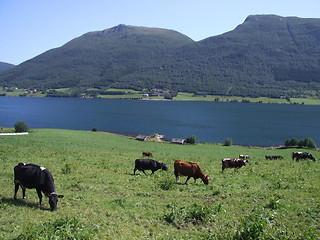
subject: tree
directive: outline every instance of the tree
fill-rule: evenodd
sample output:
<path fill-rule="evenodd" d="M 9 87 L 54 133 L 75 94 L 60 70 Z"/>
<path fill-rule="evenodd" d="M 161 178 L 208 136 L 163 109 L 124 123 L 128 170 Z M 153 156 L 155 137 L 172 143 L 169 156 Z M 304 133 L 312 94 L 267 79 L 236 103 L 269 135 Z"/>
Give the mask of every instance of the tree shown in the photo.
<path fill-rule="evenodd" d="M 299 148 L 300 147 L 312 148 L 316 148 L 316 145 L 314 141 L 310 138 L 306 138 L 302 140 L 298 143 Z"/>
<path fill-rule="evenodd" d="M 296 138 L 292 138 L 290 141 L 290 146 L 297 146 L 299 143 L 298 139 Z"/>
<path fill-rule="evenodd" d="M 196 137 L 197 136 L 193 135 L 186 138 L 186 143 L 193 144 L 197 143 L 196 142 Z"/>
<path fill-rule="evenodd" d="M 287 139 L 285 142 L 285 146 L 287 147 L 291 146 L 290 143 L 290 139 Z"/>
<path fill-rule="evenodd" d="M 29 129 L 27 124 L 21 121 L 19 122 L 18 122 L 14 124 L 15 130 L 15 132 L 19 133 L 22 132 L 28 132 Z"/>
<path fill-rule="evenodd" d="M 231 138 L 227 138 L 225 141 L 224 146 L 231 146 L 232 144 L 232 139 Z"/>

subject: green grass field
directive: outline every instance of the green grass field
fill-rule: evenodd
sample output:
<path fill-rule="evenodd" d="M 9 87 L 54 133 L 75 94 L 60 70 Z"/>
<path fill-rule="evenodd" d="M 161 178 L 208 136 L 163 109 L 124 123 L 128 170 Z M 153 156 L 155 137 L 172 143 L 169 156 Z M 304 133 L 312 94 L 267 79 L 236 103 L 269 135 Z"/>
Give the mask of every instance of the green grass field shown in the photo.
<path fill-rule="evenodd" d="M 140 142 L 131 138 L 100 132 L 43 129 L 33 129 L 29 135 L 21 136 L 0 136 L 0 161 L 2 169 L 0 173 L 0 214 L 0 239 L 319 239 L 320 233 L 320 168 L 319 164 L 320 152 L 315 150 L 309 150 L 318 161 L 305 160 L 298 162 L 291 160 L 291 153 L 298 149 L 269 149 L 234 146 L 228 147 L 214 144 L 180 145 L 152 142 Z M 36 189 L 27 190 L 27 200 L 22 200 L 21 188 L 18 193 L 18 200 L 14 200 L 13 168 L 20 162 L 34 163 L 48 168 L 54 176 L 57 193 L 66 196 L 58 202 L 58 212 L 49 211 L 48 198 L 44 198 L 43 208 L 39 208 Z M 176 184 L 173 172 L 173 162 L 177 159 L 196 162 L 211 179 L 209 185 L 204 185 L 199 178 L 195 184 L 191 178 L 188 185 Z M 136 158 L 141 158 L 141 151 L 151 151 L 155 159 L 166 164 L 170 168 L 167 172 L 160 170 L 153 175 L 147 170 L 147 176 L 140 172 L 133 176 L 134 162 Z M 221 174 L 221 159 L 225 157 L 236 157 L 240 154 L 247 154 L 251 156 L 250 163 L 236 172 L 232 169 L 227 169 Z M 265 155 L 280 155 L 285 158 L 281 160 L 265 160 Z M 181 177 L 181 182 L 185 181 L 186 177 Z"/>

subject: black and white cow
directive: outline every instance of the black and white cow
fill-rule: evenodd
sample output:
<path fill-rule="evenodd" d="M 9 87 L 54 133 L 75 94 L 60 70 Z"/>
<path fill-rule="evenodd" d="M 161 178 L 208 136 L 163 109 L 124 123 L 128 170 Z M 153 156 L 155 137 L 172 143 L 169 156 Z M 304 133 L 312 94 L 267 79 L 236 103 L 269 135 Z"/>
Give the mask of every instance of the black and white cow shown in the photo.
<path fill-rule="evenodd" d="M 313 154 L 306 152 L 293 152 L 292 155 L 292 159 L 293 161 L 295 157 L 297 162 L 301 159 L 310 159 L 314 161 L 315 163 L 316 159 L 311 155 Z"/>
<path fill-rule="evenodd" d="M 152 171 L 151 175 L 152 174 L 156 171 L 160 169 L 164 170 L 168 170 L 167 166 L 163 163 L 158 162 L 158 161 L 151 159 L 137 159 L 135 160 L 135 164 L 134 175 L 136 171 L 137 170 L 142 171 L 146 176 L 145 170 L 150 170 Z"/>
<path fill-rule="evenodd" d="M 222 159 L 222 172 L 223 172 L 225 168 L 234 168 L 235 170 L 235 171 L 242 167 L 242 166 L 246 166 L 247 160 L 239 159 L 229 158 L 226 158 Z"/>
<path fill-rule="evenodd" d="M 19 189 L 19 186 L 21 186 L 23 194 L 23 198 L 26 198 L 25 194 L 26 188 L 30 189 L 35 188 L 37 192 L 39 198 L 40 204 L 40 208 L 42 204 L 42 192 L 49 198 L 49 202 L 51 211 L 57 211 L 57 206 L 58 198 L 63 198 L 63 195 L 58 195 L 55 189 L 54 180 L 50 172 L 46 168 L 38 166 L 39 165 L 31 164 L 20 163 L 14 167 L 14 174 L 15 192 L 14 199 L 17 199 L 17 193 Z"/>

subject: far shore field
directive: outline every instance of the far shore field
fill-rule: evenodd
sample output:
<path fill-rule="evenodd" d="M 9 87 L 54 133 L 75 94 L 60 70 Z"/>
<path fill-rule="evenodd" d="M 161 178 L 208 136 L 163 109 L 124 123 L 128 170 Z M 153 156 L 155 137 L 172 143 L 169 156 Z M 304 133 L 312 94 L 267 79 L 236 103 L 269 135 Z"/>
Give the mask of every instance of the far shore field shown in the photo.
<path fill-rule="evenodd" d="M 106 95 L 98 95 L 94 96 L 94 98 L 114 99 L 136 99 L 143 100 L 166 101 L 170 100 L 177 101 L 198 101 L 221 102 L 230 102 L 253 103 L 276 104 L 290 104 L 313 105 L 320 105 L 320 99 L 316 98 L 290 98 L 290 102 L 285 98 L 275 98 L 261 97 L 255 98 L 249 97 L 231 96 L 209 95 L 194 95 L 193 93 L 179 92 L 177 96 L 170 99 L 165 99 L 163 95 L 157 96 L 146 96 L 143 91 L 136 91 L 128 89 L 109 89 L 110 92 L 115 91 L 123 92 L 126 94 L 112 95 L 114 94 Z M 40 91 L 29 90 L 23 89 L 16 89 L 13 91 L 5 91 L 1 86 L 0 92 L 0 96 L 19 97 L 17 96 L 26 97 L 47 97 L 47 94 Z M 70 97 L 72 97 L 72 90 L 68 88 L 64 88 L 62 89 L 57 89 L 54 91 L 61 93 L 70 94 Z M 78 97 L 87 98 L 93 98 L 88 93 L 78 95 Z M 93 91 L 96 89 L 89 89 L 87 91 Z"/>

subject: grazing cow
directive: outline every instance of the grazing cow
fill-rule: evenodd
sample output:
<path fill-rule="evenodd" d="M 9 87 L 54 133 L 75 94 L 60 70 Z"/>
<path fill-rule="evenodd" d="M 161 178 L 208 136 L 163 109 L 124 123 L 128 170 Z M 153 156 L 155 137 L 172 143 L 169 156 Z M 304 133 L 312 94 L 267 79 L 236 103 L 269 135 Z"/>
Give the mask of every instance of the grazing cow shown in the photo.
<path fill-rule="evenodd" d="M 316 160 L 312 155 L 311 153 L 303 152 L 293 152 L 292 155 L 292 159 L 293 161 L 295 157 L 297 162 L 301 159 L 310 159 L 314 161 L 315 162 Z"/>
<path fill-rule="evenodd" d="M 283 157 L 279 155 L 267 155 L 265 156 L 266 160 L 271 159 L 269 160 L 276 159 L 283 159 Z"/>
<path fill-rule="evenodd" d="M 223 172 L 225 168 L 234 168 L 235 170 L 235 171 L 242 167 L 243 166 L 245 166 L 247 162 L 247 160 L 240 159 L 236 159 L 224 158 L 226 159 L 222 159 L 222 172 Z"/>
<path fill-rule="evenodd" d="M 187 181 L 186 179 L 185 184 L 187 184 L 188 180 L 192 177 L 193 177 L 196 183 L 196 179 L 201 178 L 204 184 L 209 184 L 209 176 L 205 175 L 201 169 L 196 163 L 180 161 L 181 160 L 176 160 L 174 163 L 174 173 L 176 177 L 176 181 L 179 183 L 180 182 L 179 177 L 180 176 L 187 176 Z"/>
<path fill-rule="evenodd" d="M 26 188 L 30 189 L 35 188 L 37 192 L 39 198 L 40 204 L 40 208 L 42 204 L 42 192 L 49 198 L 49 202 L 51 211 L 57 211 L 57 206 L 58 198 L 63 198 L 63 195 L 58 195 L 55 189 L 54 180 L 50 172 L 46 168 L 38 166 L 39 165 L 31 164 L 20 163 L 14 167 L 14 174 L 15 192 L 14 199 L 17 199 L 17 193 L 19 189 L 19 186 L 21 186 L 23 194 L 23 199 L 26 198 L 25 194 Z"/>
<path fill-rule="evenodd" d="M 134 175 L 136 171 L 137 170 L 142 171 L 146 176 L 145 170 L 150 170 L 152 171 L 151 175 L 152 174 L 156 171 L 160 169 L 164 170 L 168 170 L 167 166 L 163 163 L 158 162 L 158 161 L 151 159 L 137 159 L 135 160 L 135 164 Z"/>
<path fill-rule="evenodd" d="M 239 158 L 242 159 L 250 159 L 250 156 L 248 155 L 239 155 Z"/>
<path fill-rule="evenodd" d="M 153 156 L 151 152 L 142 152 L 143 157 L 144 156 L 148 156 L 147 157 Z"/>

